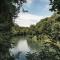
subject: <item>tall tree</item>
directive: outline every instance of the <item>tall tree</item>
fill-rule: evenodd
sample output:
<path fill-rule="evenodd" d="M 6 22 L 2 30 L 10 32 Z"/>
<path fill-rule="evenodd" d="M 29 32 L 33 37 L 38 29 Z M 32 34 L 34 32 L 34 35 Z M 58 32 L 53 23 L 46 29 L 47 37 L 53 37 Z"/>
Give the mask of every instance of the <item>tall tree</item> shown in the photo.
<path fill-rule="evenodd" d="M 24 2 L 25 4 L 26 0 L 0 0 L 0 60 L 9 60 L 9 49 L 11 45 L 10 38 L 11 40 L 11 34 L 10 36 L 11 30 L 11 28 L 13 24 L 13 18 L 14 18 L 17 16 L 17 12 L 18 13 L 20 8 L 23 4 Z"/>

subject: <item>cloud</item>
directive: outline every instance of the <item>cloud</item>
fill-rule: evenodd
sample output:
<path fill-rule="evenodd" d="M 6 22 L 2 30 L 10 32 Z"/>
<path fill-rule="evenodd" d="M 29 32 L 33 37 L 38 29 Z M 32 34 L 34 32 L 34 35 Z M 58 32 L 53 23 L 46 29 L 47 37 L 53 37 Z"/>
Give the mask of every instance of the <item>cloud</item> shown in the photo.
<path fill-rule="evenodd" d="M 32 3 L 32 0 L 27 0 L 27 3 L 30 4 Z"/>
<path fill-rule="evenodd" d="M 28 27 L 32 24 L 35 24 L 43 18 L 45 17 L 41 16 L 38 16 L 28 13 L 21 13 L 17 16 L 19 17 L 15 19 L 15 23 L 19 25 L 20 26 Z"/>

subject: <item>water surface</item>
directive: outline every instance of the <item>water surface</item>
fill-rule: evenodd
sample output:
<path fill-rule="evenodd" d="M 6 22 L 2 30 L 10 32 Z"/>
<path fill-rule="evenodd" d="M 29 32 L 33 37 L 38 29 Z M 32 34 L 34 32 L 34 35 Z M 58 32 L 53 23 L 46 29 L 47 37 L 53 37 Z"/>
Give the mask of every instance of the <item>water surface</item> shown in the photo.
<path fill-rule="evenodd" d="M 25 56 L 27 53 L 31 51 L 30 46 L 29 47 L 27 39 L 22 37 L 23 38 L 21 38 L 18 40 L 16 41 L 18 41 L 15 47 L 11 49 L 10 50 L 10 54 L 15 56 L 15 60 L 27 60 Z M 18 38 L 20 37 L 15 37 Z"/>

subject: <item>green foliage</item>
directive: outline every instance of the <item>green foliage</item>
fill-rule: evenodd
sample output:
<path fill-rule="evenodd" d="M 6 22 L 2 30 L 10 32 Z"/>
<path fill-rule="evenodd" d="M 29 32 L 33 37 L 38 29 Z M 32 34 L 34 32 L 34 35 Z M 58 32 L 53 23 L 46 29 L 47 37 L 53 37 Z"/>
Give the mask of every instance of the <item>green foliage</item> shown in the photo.
<path fill-rule="evenodd" d="M 31 42 L 32 45 L 31 44 L 32 48 L 34 48 L 33 46 L 35 46 L 36 49 L 37 50 L 30 53 L 27 53 L 26 57 L 27 57 L 28 60 L 60 60 L 60 48 L 54 44 L 54 42 L 48 43 L 48 42 L 45 43 L 45 42 L 42 42 L 43 44 L 41 44 L 41 42 L 38 42 L 37 44 L 33 42 L 33 43 Z M 38 44 L 39 46 L 38 48 L 36 48 Z M 40 49 L 38 50 L 38 49 Z"/>
<path fill-rule="evenodd" d="M 42 34 L 46 34 L 50 36 L 52 39 L 59 40 L 60 38 L 60 20 L 59 22 L 60 18 L 59 20 L 60 16 L 56 14 L 57 15 L 54 15 L 48 18 L 46 18 L 37 23 L 36 26 L 38 30 L 38 32 Z"/>
<path fill-rule="evenodd" d="M 11 39 L 10 41 L 11 37 L 11 29 L 14 24 L 13 23 L 13 18 L 16 18 L 20 8 L 23 4 L 24 2 L 25 4 L 26 0 L 0 0 L 0 60 L 10 60 L 8 59 L 12 60 L 10 58 L 9 51 L 10 46 L 11 48 Z"/>
<path fill-rule="evenodd" d="M 36 53 L 28 53 L 27 56 L 26 56 L 28 60 L 59 60 L 60 58 L 60 51 L 58 54 L 57 49 L 55 53 L 54 50 L 54 48 L 52 52 L 48 50 L 50 49 L 47 47 L 46 47 L 43 49 L 38 53 L 34 52 Z"/>

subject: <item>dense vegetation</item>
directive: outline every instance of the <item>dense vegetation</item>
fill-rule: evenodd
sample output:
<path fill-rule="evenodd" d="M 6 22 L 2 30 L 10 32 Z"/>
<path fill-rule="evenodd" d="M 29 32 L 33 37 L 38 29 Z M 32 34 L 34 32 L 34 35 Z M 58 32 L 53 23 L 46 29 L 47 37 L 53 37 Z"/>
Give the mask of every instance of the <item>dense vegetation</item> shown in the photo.
<path fill-rule="evenodd" d="M 14 24 L 13 23 L 13 19 L 16 18 L 17 14 L 19 12 L 19 9 L 21 7 L 24 2 L 27 2 L 25 0 L 0 0 L 0 60 L 9 60 L 10 59 L 11 60 L 10 56 L 9 56 L 10 54 L 9 54 L 9 49 L 11 47 L 11 40 L 10 39 L 11 39 L 11 29 Z M 16 5 L 18 5 L 16 6 Z M 17 7 L 18 6 L 18 7 Z"/>
<path fill-rule="evenodd" d="M 41 43 L 41 40 L 43 42 L 42 45 L 45 46 L 45 45 L 43 44 L 48 43 L 47 45 L 50 44 L 48 47 L 52 45 L 56 51 L 54 54 L 52 51 L 52 53 L 48 51 L 48 53 L 46 49 L 45 51 L 46 48 L 40 52 L 39 56 L 38 54 L 39 58 L 42 58 L 40 60 L 44 60 L 44 58 L 47 60 L 50 58 L 53 58 L 49 60 L 54 60 L 52 59 L 59 60 L 60 60 L 60 43 L 59 45 L 60 41 L 60 14 L 57 13 L 60 13 L 60 0 L 50 0 L 50 4 L 52 8 L 49 10 L 56 12 L 54 11 L 59 12 L 54 14 L 50 17 L 46 17 L 48 18 L 43 19 L 35 25 L 31 25 L 30 28 L 26 27 L 20 27 L 16 25 L 14 25 L 13 20 L 14 19 L 17 17 L 17 13 L 19 13 L 19 9 L 23 4 L 24 2 L 25 4 L 26 0 L 1 0 L 0 3 L 0 60 L 11 60 L 14 58 L 11 58 L 9 53 L 9 49 L 11 46 L 11 40 L 10 40 L 12 35 L 18 35 L 16 34 L 21 35 L 32 35 L 32 40 L 34 40 L 34 38 L 38 38 L 36 40 L 38 41 L 35 41 Z M 38 60 L 40 59 L 37 59 L 37 55 L 33 60 Z M 54 58 L 58 57 L 58 59 L 56 59 Z M 27 58 L 30 58 L 31 54 L 30 56 Z M 31 58 L 30 60 L 32 60 Z M 47 40 L 49 41 L 46 41 Z M 34 58 L 34 55 L 33 56 Z M 49 58 L 46 58 L 47 57 Z"/>

